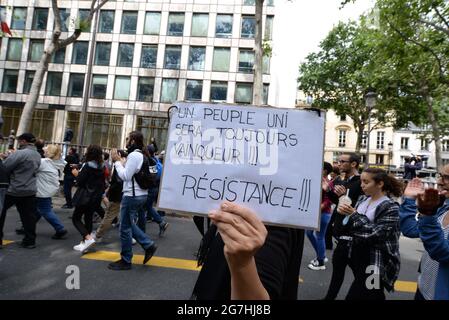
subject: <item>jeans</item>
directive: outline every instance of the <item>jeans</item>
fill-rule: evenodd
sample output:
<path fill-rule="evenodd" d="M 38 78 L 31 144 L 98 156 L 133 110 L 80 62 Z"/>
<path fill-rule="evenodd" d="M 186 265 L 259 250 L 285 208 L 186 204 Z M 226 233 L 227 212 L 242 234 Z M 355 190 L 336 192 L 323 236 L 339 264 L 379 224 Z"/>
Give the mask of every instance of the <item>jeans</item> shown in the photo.
<path fill-rule="evenodd" d="M 28 245 L 34 245 L 36 238 L 36 217 L 37 213 L 36 204 L 36 196 L 19 197 L 8 195 L 6 194 L 3 208 L 1 213 L 0 220 L 0 239 L 3 239 L 3 229 L 6 217 L 7 210 L 15 205 L 19 213 L 23 226 L 25 234 L 24 238 L 22 243 Z"/>
<path fill-rule="evenodd" d="M 52 208 L 52 198 L 37 198 L 37 220 L 38 222 L 41 217 L 44 217 L 52 226 L 55 230 L 56 232 L 60 232 L 64 230 L 64 227 L 55 213 Z"/>
<path fill-rule="evenodd" d="M 158 195 L 159 188 L 151 188 L 148 190 L 147 207 L 148 213 L 153 219 L 156 223 L 160 224 L 164 221 L 163 220 L 159 213 L 154 209 L 153 204 L 157 199 Z"/>
<path fill-rule="evenodd" d="M 317 259 L 321 262 L 324 260 L 326 252 L 325 238 L 327 227 L 331 218 L 331 214 L 329 213 L 324 213 L 324 211 L 321 215 L 320 231 L 316 232 L 312 230 L 307 230 L 306 234 L 310 241 L 317 255 Z"/>
<path fill-rule="evenodd" d="M 146 212 L 145 208 L 147 201 L 147 195 L 133 197 L 131 196 L 124 196 L 122 200 L 120 214 L 120 225 L 121 255 L 122 259 L 127 263 L 131 263 L 133 254 L 132 249 L 132 238 L 134 238 L 142 247 L 145 250 L 152 246 L 154 243 L 145 232 L 143 228 L 146 222 L 145 217 Z M 139 226 L 137 223 L 139 220 Z"/>
<path fill-rule="evenodd" d="M 64 186 L 64 192 L 66 203 L 68 206 L 72 206 L 72 189 L 75 184 L 75 178 L 66 174 L 64 177 L 64 182 L 63 180 Z"/>

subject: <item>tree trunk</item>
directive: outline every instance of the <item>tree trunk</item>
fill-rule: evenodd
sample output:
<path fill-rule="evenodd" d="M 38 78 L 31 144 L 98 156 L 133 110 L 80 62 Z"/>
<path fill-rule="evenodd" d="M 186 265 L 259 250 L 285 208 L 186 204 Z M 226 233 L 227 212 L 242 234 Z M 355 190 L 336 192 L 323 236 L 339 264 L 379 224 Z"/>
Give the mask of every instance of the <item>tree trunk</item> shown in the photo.
<path fill-rule="evenodd" d="M 364 126 L 364 125 L 360 123 L 361 124 L 356 124 L 358 125 L 354 127 L 357 134 L 356 148 L 355 152 L 358 154 L 360 153 L 362 138 L 363 140 Z"/>
<path fill-rule="evenodd" d="M 47 72 L 49 63 L 52 55 L 55 51 L 55 45 L 51 44 L 47 49 L 42 56 L 37 69 L 36 70 L 28 98 L 23 110 L 20 120 L 17 132 L 17 136 L 29 131 L 30 130 L 33 112 L 37 104 L 44 77 L 46 72 Z"/>
<path fill-rule="evenodd" d="M 432 136 L 435 143 L 436 170 L 440 169 L 442 165 L 441 146 L 441 131 L 438 122 L 436 118 L 434 109 L 433 108 L 433 100 L 431 96 L 426 95 L 426 106 L 427 104 L 429 123 L 431 124 L 432 128 Z"/>
<path fill-rule="evenodd" d="M 264 0 L 256 0 L 256 7 L 255 18 L 256 22 L 255 41 L 255 56 L 254 71 L 253 94 L 253 105 L 263 105 L 263 81 L 262 77 L 263 67 L 263 60 L 262 37 L 262 26 L 263 6 Z"/>

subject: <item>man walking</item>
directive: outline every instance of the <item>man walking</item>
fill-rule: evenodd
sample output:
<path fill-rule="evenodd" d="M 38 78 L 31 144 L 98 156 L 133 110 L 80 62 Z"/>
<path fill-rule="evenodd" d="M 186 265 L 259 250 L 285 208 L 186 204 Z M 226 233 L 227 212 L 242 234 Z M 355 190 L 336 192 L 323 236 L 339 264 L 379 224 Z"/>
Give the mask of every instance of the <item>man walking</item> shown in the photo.
<path fill-rule="evenodd" d="M 72 189 L 75 184 L 75 178 L 72 173 L 72 169 L 79 164 L 79 157 L 74 146 L 69 149 L 68 155 L 64 158 L 67 163 L 64 169 L 64 193 L 66 201 L 66 204 L 61 207 L 64 209 L 73 209 L 72 200 Z"/>
<path fill-rule="evenodd" d="M 157 248 L 156 244 L 145 233 L 137 224 L 138 219 L 140 224 L 145 224 L 146 205 L 148 194 L 148 186 L 145 186 L 138 177 L 145 176 L 149 171 L 149 162 L 147 156 L 143 154 L 144 148 L 143 135 L 137 131 L 132 131 L 128 138 L 128 156 L 126 162 L 118 154 L 116 149 L 111 152 L 111 157 L 118 175 L 120 179 L 124 182 L 123 189 L 123 195 L 120 212 L 120 221 L 121 259 L 108 265 L 109 269 L 116 270 L 127 270 L 131 269 L 131 262 L 133 254 L 132 247 L 132 239 L 134 238 L 142 247 L 145 251 L 145 256 L 143 262 L 144 265 L 150 260 Z"/>
<path fill-rule="evenodd" d="M 3 208 L 1 213 L 0 222 L 0 246 L 3 239 L 3 229 L 7 210 L 14 205 L 17 207 L 23 225 L 25 236 L 20 245 L 25 248 L 35 248 L 36 232 L 35 234 L 37 216 L 36 213 L 36 195 L 37 191 L 36 180 L 36 174 L 41 162 L 41 157 L 34 145 L 36 139 L 32 133 L 25 133 L 17 137 L 19 146 L 18 150 L 7 157 L 3 162 L 4 168 L 10 180 L 10 183 L 6 194 Z"/>

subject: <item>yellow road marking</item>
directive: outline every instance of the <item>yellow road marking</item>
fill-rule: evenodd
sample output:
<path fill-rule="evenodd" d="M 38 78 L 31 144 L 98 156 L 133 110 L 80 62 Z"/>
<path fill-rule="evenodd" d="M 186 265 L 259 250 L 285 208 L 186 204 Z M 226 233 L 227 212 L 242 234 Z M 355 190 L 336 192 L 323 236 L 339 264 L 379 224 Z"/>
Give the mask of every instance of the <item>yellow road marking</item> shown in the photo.
<path fill-rule="evenodd" d="M 14 242 L 14 241 L 7 240 L 3 240 L 3 244 L 4 246 L 10 244 Z"/>
<path fill-rule="evenodd" d="M 180 269 L 187 270 L 196 271 L 200 271 L 202 267 L 197 267 L 197 261 L 192 260 L 169 258 L 153 256 L 149 262 L 145 265 L 160 267 Z M 96 260 L 111 261 L 115 261 L 120 259 L 120 253 L 115 252 L 103 251 L 98 251 L 83 255 L 82 258 L 87 259 Z M 143 263 L 144 255 L 133 255 L 132 264 L 142 265 Z"/>
<path fill-rule="evenodd" d="M 194 271 L 200 271 L 202 267 L 197 267 L 197 261 L 184 259 L 168 258 L 155 256 L 145 265 L 150 266 L 180 269 Z M 87 259 L 93 260 L 110 261 L 115 261 L 120 259 L 120 253 L 116 252 L 104 251 L 96 251 L 98 252 L 93 252 L 83 255 L 82 258 Z M 415 293 L 417 289 L 417 283 L 409 281 L 401 281 L 397 280 L 395 284 L 395 290 L 399 292 Z M 138 265 L 142 265 L 143 261 L 144 255 L 133 255 L 132 263 Z M 304 283 L 304 279 L 301 277 L 298 278 L 299 283 Z M 11 241 L 4 241 L 5 244 L 13 242 Z"/>
<path fill-rule="evenodd" d="M 417 284 L 416 282 L 406 281 L 396 281 L 394 286 L 396 291 L 404 292 L 415 293 L 417 289 Z"/>

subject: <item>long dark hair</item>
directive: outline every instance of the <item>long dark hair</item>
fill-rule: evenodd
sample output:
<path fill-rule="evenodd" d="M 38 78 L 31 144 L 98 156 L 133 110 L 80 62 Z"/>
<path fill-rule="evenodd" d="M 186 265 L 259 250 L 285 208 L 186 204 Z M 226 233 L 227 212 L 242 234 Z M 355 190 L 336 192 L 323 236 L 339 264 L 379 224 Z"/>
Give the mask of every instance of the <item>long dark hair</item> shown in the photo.
<path fill-rule="evenodd" d="M 132 131 L 129 135 L 129 142 L 127 143 L 131 143 L 133 140 L 132 148 L 130 148 L 129 147 L 128 152 L 131 152 L 135 150 L 136 149 L 141 150 L 144 155 L 148 157 L 150 156 L 148 151 L 144 144 L 144 139 L 143 134 L 139 131 Z"/>
<path fill-rule="evenodd" d="M 85 156 L 85 160 L 86 162 L 93 161 L 97 162 L 98 164 L 102 164 L 103 162 L 103 151 L 101 147 L 97 145 L 89 145 L 89 146 L 87 149 Z"/>
<path fill-rule="evenodd" d="M 383 182 L 384 184 L 382 191 L 386 191 L 388 195 L 392 195 L 398 197 L 402 195 L 404 189 L 403 187 L 403 183 L 394 176 L 388 173 L 384 170 L 379 168 L 366 168 L 363 172 L 370 174 L 373 180 L 377 183 Z"/>

